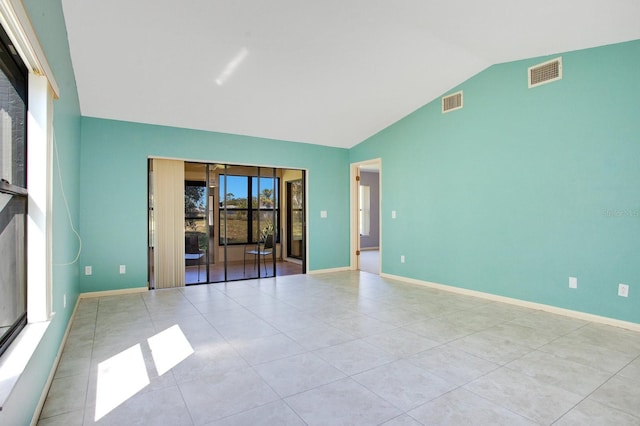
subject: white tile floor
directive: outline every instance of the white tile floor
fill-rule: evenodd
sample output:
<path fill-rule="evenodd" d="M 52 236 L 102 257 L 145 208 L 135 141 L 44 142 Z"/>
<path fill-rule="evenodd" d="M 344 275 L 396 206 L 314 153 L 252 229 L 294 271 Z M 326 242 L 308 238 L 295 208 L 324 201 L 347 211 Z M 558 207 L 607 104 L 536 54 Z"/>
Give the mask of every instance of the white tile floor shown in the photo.
<path fill-rule="evenodd" d="M 38 425 L 388 425 L 475 424 L 640 425 L 640 333 L 513 306 L 392 281 L 368 273 L 346 272 L 321 275 L 300 275 L 82 300 Z"/>

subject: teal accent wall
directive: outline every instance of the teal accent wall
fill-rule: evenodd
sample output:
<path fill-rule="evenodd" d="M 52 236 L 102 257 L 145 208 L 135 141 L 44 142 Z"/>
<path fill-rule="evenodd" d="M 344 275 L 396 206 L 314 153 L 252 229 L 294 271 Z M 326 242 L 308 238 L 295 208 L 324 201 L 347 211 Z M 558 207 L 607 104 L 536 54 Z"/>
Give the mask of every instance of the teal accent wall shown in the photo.
<path fill-rule="evenodd" d="M 54 101 L 54 117 L 55 137 L 59 155 L 60 171 L 54 156 L 52 192 L 53 249 L 52 303 L 55 314 L 43 338 L 8 400 L 0 412 L 0 425 L 26 425 L 30 423 L 54 362 L 75 305 L 79 292 L 79 282 L 78 263 L 68 264 L 73 261 L 78 251 L 79 244 L 70 227 L 70 222 L 63 199 L 59 171 L 61 172 L 71 217 L 75 225 L 79 225 L 79 169 L 80 147 L 80 112 L 74 74 L 71 64 L 66 30 L 60 1 L 25 0 L 24 3 L 60 88 L 60 99 Z M 66 294 L 67 306 L 63 308 L 63 298 Z"/>
<path fill-rule="evenodd" d="M 640 41 L 563 54 L 564 80 L 528 90 L 526 68 L 549 58 L 539 58 L 492 66 L 451 91 L 464 90 L 465 109 L 442 115 L 438 99 L 349 150 L 240 136 L 81 117 L 60 0 L 23 0 L 61 89 L 61 98 L 54 103 L 54 124 L 60 167 L 53 161 L 53 308 L 56 313 L 44 337 L 0 415 L 0 424 L 21 425 L 30 422 L 58 351 L 79 293 L 146 286 L 147 194 L 147 158 L 153 156 L 307 169 L 309 193 L 310 270 L 344 267 L 349 263 L 349 163 L 382 157 L 382 272 L 521 299 L 640 323 L 640 88 L 635 77 L 640 74 Z M 71 229 L 62 193 L 63 182 L 72 222 L 78 226 L 84 241 L 80 262 L 72 263 L 80 246 Z M 628 299 L 615 294 L 619 282 L 631 285 Z M 568 289 L 568 276 L 578 276 L 578 290 Z M 93 265 L 93 276 L 79 275 L 83 265 Z M 118 264 L 127 264 L 127 275 L 118 275 Z M 328 210 L 328 219 L 320 219 L 320 210 Z M 391 219 L 390 210 L 397 210 L 397 219 Z M 400 255 L 406 255 L 406 264 L 399 263 Z"/>
<path fill-rule="evenodd" d="M 349 195 L 347 182 L 349 178 L 349 152 L 345 149 L 194 130 L 82 117 L 81 188 L 81 231 L 84 241 L 81 265 L 92 265 L 92 276 L 81 276 L 81 292 L 90 292 L 140 287 L 147 287 L 147 158 L 152 157 L 163 157 L 215 163 L 246 164 L 307 169 L 309 218 L 309 271 L 349 266 Z M 127 265 L 127 274 L 119 274 L 119 264 Z M 328 210 L 327 219 L 320 219 L 320 210 Z"/>
<path fill-rule="evenodd" d="M 350 163 L 381 157 L 382 161 L 382 272 L 640 323 L 640 83 L 640 41 L 635 41 L 562 54 L 564 79 L 531 89 L 527 88 L 527 68 L 560 55 L 494 65 L 454 89 L 464 91 L 464 109 L 442 115 L 439 98 L 350 150 Z M 618 282 L 630 285 L 629 298 L 617 297 Z M 578 289 L 568 288 L 568 277 L 578 277 Z M 397 219 L 391 219 L 391 210 L 397 210 Z M 400 264 L 400 255 L 406 255 L 406 264 Z"/>

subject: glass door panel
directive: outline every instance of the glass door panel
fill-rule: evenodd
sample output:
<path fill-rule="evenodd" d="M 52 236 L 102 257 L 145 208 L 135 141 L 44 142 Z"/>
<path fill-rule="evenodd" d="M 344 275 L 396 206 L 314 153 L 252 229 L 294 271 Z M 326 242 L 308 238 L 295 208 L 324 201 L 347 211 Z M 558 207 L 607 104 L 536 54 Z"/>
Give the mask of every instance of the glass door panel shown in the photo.
<path fill-rule="evenodd" d="M 303 195 L 302 179 L 299 179 L 287 182 L 287 204 L 288 208 L 287 221 L 287 234 L 288 238 L 287 247 L 287 256 L 293 258 L 302 260 L 303 256 Z"/>
<path fill-rule="evenodd" d="M 209 233 L 207 217 L 207 168 L 205 164 L 185 163 L 185 195 L 184 200 L 185 222 L 185 285 L 208 282 L 208 276 L 207 260 Z"/>
<path fill-rule="evenodd" d="M 276 276 L 276 261 L 280 232 L 279 209 L 279 180 L 277 176 L 277 170 L 273 168 L 260 168 L 258 177 L 254 179 L 256 189 L 255 196 L 257 203 L 252 219 L 254 241 L 260 246 L 259 255 L 263 267 L 259 272 L 260 277 L 272 276 Z"/>
<path fill-rule="evenodd" d="M 220 239 L 219 244 L 225 246 L 226 260 L 227 280 L 235 280 L 258 277 L 258 271 L 254 261 L 256 256 L 254 252 L 256 247 L 252 237 L 251 218 L 254 202 L 252 198 L 252 177 L 259 170 L 255 167 L 235 166 L 226 166 L 224 174 L 219 177 L 220 189 L 219 193 L 220 205 Z"/>
<path fill-rule="evenodd" d="M 224 197 L 219 195 L 224 192 L 224 174 L 226 166 L 222 164 L 207 164 L 208 200 L 207 211 L 209 212 L 207 217 L 209 230 L 208 237 L 208 254 L 207 258 L 209 266 L 208 269 L 208 282 L 222 282 L 226 281 L 225 252 L 226 245 L 224 244 L 226 224 L 224 205 Z"/>

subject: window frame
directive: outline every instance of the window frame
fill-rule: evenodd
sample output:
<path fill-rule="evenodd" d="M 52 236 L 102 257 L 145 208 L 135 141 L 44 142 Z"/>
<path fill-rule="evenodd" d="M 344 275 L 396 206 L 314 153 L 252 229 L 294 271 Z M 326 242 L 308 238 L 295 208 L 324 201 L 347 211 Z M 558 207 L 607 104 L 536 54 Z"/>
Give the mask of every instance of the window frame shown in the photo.
<path fill-rule="evenodd" d="M 275 234 L 274 243 L 280 243 L 281 205 L 280 186 L 281 178 L 276 176 L 274 188 L 276 201 L 274 208 L 261 208 L 259 200 L 260 194 L 257 194 L 257 208 L 253 204 L 253 179 L 263 179 L 274 180 L 274 177 L 264 176 L 242 175 L 230 175 L 220 174 L 218 183 L 221 190 L 224 188 L 224 182 L 225 176 L 246 178 L 247 182 L 247 207 L 230 207 L 226 205 L 226 194 L 221 194 L 218 207 L 218 229 L 220 229 L 218 240 L 219 246 L 229 245 L 227 246 L 254 244 L 260 243 L 259 234 L 254 236 L 253 225 L 254 217 L 258 216 L 263 212 L 275 212 L 276 220 L 274 226 L 274 230 Z M 243 242 L 229 242 L 226 235 L 221 232 L 224 228 L 223 216 L 231 212 L 247 212 L 247 240 Z"/>
<path fill-rule="evenodd" d="M 27 121 L 29 108 L 28 101 L 29 86 L 28 69 L 16 51 L 5 29 L 0 27 L 0 45 L 3 49 L 0 53 L 0 68 L 5 78 L 15 90 L 15 94 L 21 99 L 23 110 L 19 112 L 20 117 L 12 117 L 12 123 L 11 140 L 6 142 L 10 151 L 12 166 L 10 170 L 11 176 L 6 176 L 9 180 L 3 179 L 0 183 L 0 193 L 7 195 L 12 199 L 16 198 L 24 207 L 22 214 L 22 240 L 20 253 L 18 253 L 15 274 L 16 282 L 5 283 L 9 288 L 7 292 L 1 293 L 19 296 L 19 299 L 11 300 L 7 307 L 9 312 L 15 312 L 17 316 L 8 320 L 13 322 L 7 325 L 7 330 L 0 335 L 0 357 L 4 353 L 27 324 L 28 307 L 27 302 L 27 227 L 29 214 L 28 205 L 29 195 L 27 185 L 27 165 L 28 131 Z M 24 139 L 22 148 L 16 144 L 16 139 L 13 135 L 14 126 L 14 120 L 18 120 L 17 124 L 19 131 L 17 137 Z"/>
<path fill-rule="evenodd" d="M 53 99 L 59 97 L 60 90 L 21 0 L 0 0 L 0 24 L 13 44 L 18 54 L 28 69 L 27 120 L 27 145 L 26 149 L 27 163 L 28 202 L 26 219 L 27 223 L 27 324 L 0 358 L 0 411 L 4 407 L 6 402 L 43 338 L 54 316 L 52 294 L 52 223 L 53 119 Z"/>

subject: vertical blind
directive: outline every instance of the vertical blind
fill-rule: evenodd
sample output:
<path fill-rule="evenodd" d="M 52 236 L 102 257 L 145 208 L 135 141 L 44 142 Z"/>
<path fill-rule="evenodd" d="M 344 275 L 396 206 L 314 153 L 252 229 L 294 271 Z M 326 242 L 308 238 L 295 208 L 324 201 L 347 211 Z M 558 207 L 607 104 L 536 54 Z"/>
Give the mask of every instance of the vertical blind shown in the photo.
<path fill-rule="evenodd" d="M 153 159 L 153 209 L 155 229 L 154 238 L 154 256 L 155 288 L 161 288 L 180 287 L 185 285 L 185 260 L 184 255 L 185 251 L 184 230 L 184 161 Z"/>

